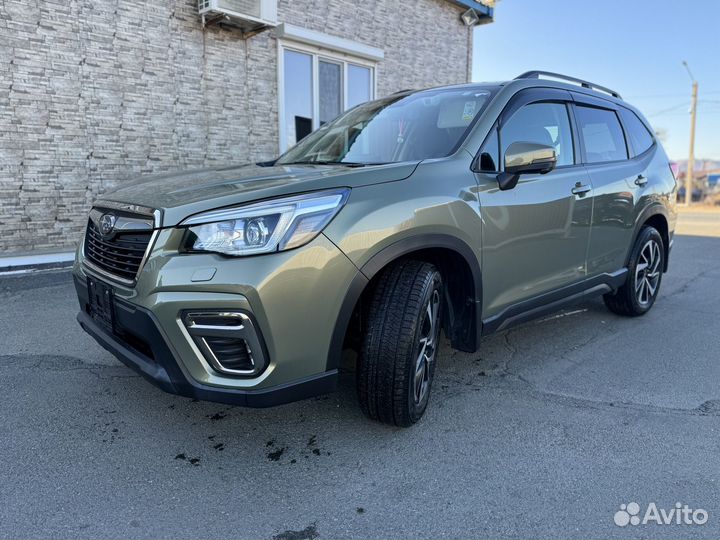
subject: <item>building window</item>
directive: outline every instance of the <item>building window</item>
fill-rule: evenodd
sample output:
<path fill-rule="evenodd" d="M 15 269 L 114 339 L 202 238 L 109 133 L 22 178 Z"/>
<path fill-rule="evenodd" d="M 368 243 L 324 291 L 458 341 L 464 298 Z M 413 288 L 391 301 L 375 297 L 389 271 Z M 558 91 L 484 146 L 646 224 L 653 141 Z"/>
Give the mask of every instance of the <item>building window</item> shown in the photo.
<path fill-rule="evenodd" d="M 359 104 L 368 101 L 373 98 L 373 73 L 371 69 L 366 67 L 352 64 L 348 64 L 348 100 L 347 109 Z"/>
<path fill-rule="evenodd" d="M 314 130 L 333 119 L 349 108 L 374 98 L 375 64 L 342 54 L 335 55 L 329 54 L 323 49 L 315 49 L 311 47 L 281 44 L 280 51 L 282 62 L 280 73 L 280 151 L 284 152 Z"/>
<path fill-rule="evenodd" d="M 312 122 L 313 114 L 313 59 L 311 55 L 289 50 L 284 50 L 284 78 L 286 91 L 284 92 L 285 128 L 286 140 L 291 141 L 290 146 L 311 132 L 313 128 Z"/>

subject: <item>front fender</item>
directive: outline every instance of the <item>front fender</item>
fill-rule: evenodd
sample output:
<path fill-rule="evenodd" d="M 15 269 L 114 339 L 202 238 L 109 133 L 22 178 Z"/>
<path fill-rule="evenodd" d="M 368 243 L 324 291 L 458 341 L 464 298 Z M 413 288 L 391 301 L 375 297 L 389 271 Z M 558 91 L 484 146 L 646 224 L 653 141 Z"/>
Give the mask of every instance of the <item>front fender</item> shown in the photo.
<path fill-rule="evenodd" d="M 400 182 L 379 184 L 353 189 L 346 205 L 323 232 L 360 270 L 360 275 L 348 286 L 347 297 L 337 321 L 329 357 L 330 367 L 338 361 L 343 339 L 353 310 L 367 283 L 392 261 L 414 252 L 439 248 L 453 251 L 467 263 L 472 282 L 467 285 L 475 289 L 470 300 L 476 304 L 472 307 L 478 322 L 482 319 L 481 237 L 482 227 L 476 190 L 478 184 L 469 168 L 471 156 L 462 152 L 460 158 L 456 157 L 423 162 L 411 177 Z M 466 340 L 474 344 L 476 340 L 474 333 Z"/>

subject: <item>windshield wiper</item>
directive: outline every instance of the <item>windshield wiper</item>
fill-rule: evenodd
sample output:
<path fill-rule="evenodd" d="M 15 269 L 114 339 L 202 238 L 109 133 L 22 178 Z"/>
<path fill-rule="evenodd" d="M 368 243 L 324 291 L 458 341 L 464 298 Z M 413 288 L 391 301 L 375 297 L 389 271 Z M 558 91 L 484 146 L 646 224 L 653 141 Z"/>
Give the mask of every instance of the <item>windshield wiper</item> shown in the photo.
<path fill-rule="evenodd" d="M 350 162 L 336 161 L 322 160 L 314 161 L 309 160 L 305 161 L 299 161 L 284 163 L 279 163 L 279 165 L 339 165 L 349 167 L 362 167 L 373 164 L 358 162 Z"/>

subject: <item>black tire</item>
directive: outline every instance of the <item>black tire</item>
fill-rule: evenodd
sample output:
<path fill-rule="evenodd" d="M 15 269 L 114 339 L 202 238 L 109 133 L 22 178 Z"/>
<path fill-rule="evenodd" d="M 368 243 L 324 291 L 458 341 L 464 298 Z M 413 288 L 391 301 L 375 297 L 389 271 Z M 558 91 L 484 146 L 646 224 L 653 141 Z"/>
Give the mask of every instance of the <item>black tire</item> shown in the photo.
<path fill-rule="evenodd" d="M 433 265 L 421 261 L 405 260 L 392 265 L 379 278 L 371 297 L 357 372 L 357 388 L 360 405 L 364 414 L 371 418 L 385 423 L 403 427 L 411 426 L 421 418 L 427 406 L 435 367 L 442 316 L 442 284 L 441 275 Z M 418 374 L 422 369 L 422 377 L 416 380 L 416 368 Z M 426 346 L 423 350 L 423 339 Z"/>
<path fill-rule="evenodd" d="M 659 293 L 665 261 L 665 251 L 662 236 L 655 228 L 648 226 L 642 229 L 633 247 L 628 266 L 628 273 L 625 283 L 613 294 L 606 294 L 603 298 L 608 309 L 617 314 L 631 317 L 644 315 L 652 308 Z M 655 258 L 650 257 L 649 253 L 653 253 Z"/>

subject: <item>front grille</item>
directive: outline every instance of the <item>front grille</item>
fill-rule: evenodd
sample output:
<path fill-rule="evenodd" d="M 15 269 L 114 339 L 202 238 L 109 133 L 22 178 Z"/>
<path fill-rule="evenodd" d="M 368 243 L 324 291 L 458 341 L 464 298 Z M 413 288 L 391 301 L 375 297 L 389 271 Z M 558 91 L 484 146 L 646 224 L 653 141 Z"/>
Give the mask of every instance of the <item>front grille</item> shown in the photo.
<path fill-rule="evenodd" d="M 91 264 L 108 273 L 128 281 L 134 280 L 139 270 L 152 236 L 152 231 L 135 231 L 124 233 L 117 233 L 108 239 L 103 237 L 92 219 L 89 219 L 84 246 L 84 255 Z"/>

